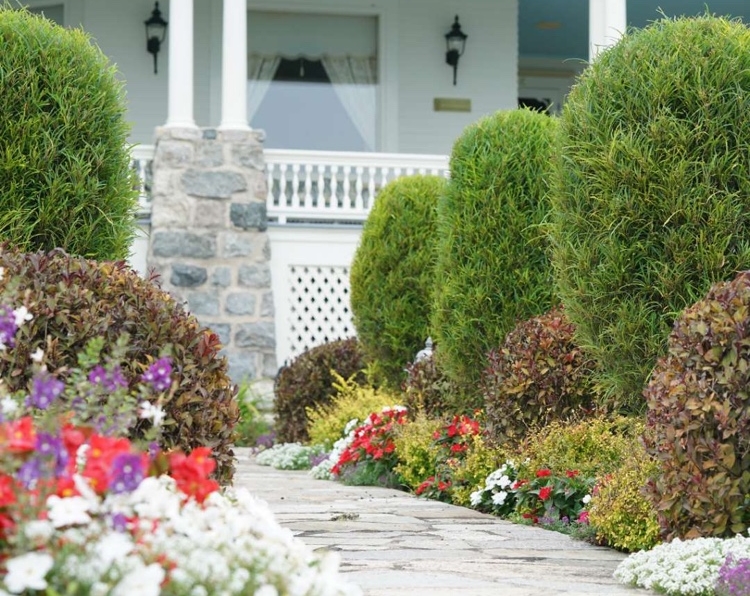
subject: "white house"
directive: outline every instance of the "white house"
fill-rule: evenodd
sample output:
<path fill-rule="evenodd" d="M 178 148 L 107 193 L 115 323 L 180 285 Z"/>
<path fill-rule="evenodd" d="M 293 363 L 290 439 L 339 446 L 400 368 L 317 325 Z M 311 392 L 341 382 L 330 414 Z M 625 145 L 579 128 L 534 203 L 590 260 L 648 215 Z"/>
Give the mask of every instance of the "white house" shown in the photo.
<path fill-rule="evenodd" d="M 445 173 L 450 148 L 465 126 L 487 114 L 524 103 L 558 111 L 573 80 L 600 48 L 612 44 L 626 27 L 641 27 L 665 15 L 712 13 L 750 19 L 750 4 L 743 0 L 162 0 L 157 6 L 168 26 L 157 56 L 148 53 L 145 22 L 155 11 L 154 0 L 22 0 L 18 2 L 66 26 L 82 26 L 117 66 L 125 80 L 136 163 L 149 178 L 149 194 L 144 196 L 144 236 L 136 245 L 132 263 L 142 270 L 153 265 L 162 275 L 166 287 L 188 302 L 190 309 L 222 336 L 235 376 L 272 377 L 278 364 L 314 344 L 353 333 L 348 305 L 348 269 L 363 220 L 379 187 L 392 177 L 411 172 Z M 447 62 L 447 39 L 457 17 L 466 41 L 455 70 Z"/>

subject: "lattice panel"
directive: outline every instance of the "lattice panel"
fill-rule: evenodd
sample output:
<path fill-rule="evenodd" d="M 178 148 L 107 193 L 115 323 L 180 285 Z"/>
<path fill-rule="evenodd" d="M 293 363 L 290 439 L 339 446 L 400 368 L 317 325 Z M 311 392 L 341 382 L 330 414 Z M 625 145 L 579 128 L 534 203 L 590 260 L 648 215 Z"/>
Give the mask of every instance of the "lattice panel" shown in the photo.
<path fill-rule="evenodd" d="M 349 268 L 341 266 L 299 266 L 293 265 L 289 267 L 290 301 L 289 334 L 290 357 L 294 357 L 315 346 L 339 339 L 343 339 L 355 335 L 350 306 Z"/>

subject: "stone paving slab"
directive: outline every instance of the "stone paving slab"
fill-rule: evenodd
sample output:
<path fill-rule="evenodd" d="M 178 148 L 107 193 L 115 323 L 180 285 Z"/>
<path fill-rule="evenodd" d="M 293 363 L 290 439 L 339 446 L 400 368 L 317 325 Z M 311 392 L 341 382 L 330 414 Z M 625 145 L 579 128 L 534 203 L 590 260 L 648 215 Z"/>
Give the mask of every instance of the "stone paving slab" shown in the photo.
<path fill-rule="evenodd" d="M 256 465 L 249 450 L 237 448 L 238 464 L 234 485 L 245 487 L 267 502 L 281 524 L 313 548 L 337 552 L 341 559 L 341 570 L 369 596 L 548 596 L 559 594 L 571 596 L 644 596 L 653 592 L 621 586 L 611 576 L 625 554 L 573 540 L 567 536 L 539 528 L 515 524 L 465 508 L 418 498 L 404 492 L 376 487 L 352 487 L 333 482 L 312 479 L 307 472 L 282 471 Z"/>

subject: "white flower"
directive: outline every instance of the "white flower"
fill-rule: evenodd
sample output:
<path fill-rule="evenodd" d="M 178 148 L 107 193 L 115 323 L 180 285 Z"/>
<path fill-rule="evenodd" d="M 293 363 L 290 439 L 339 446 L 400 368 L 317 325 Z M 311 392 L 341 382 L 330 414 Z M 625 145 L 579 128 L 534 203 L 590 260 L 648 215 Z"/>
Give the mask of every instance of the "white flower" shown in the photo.
<path fill-rule="evenodd" d="M 134 549 L 134 545 L 129 535 L 119 532 L 111 532 L 94 545 L 93 551 L 103 564 L 105 569 L 114 563 L 126 557 Z"/>
<path fill-rule="evenodd" d="M 24 322 L 32 320 L 33 316 L 29 313 L 25 306 L 21 306 L 18 308 L 13 310 L 13 314 L 15 319 L 15 324 L 20 327 Z"/>
<path fill-rule="evenodd" d="M 54 531 L 54 526 L 49 521 L 43 520 L 33 520 L 26 523 L 23 528 L 23 531 L 27 539 L 34 543 L 45 544 L 51 537 Z"/>
<path fill-rule="evenodd" d="M 471 493 L 470 498 L 470 504 L 475 507 L 481 504 L 483 499 L 483 495 L 484 491 L 482 490 L 478 490 Z"/>
<path fill-rule="evenodd" d="M 4 579 L 5 585 L 10 592 L 17 594 L 27 590 L 45 590 L 48 584 L 45 577 L 54 564 L 53 557 L 46 553 L 31 552 L 8 560 L 6 564 L 7 573 Z"/>
<path fill-rule="evenodd" d="M 90 449 L 90 445 L 84 443 L 77 448 L 76 455 L 76 466 L 78 470 L 82 470 L 85 466 L 87 459 L 87 454 Z"/>
<path fill-rule="evenodd" d="M 37 363 L 41 363 L 44 357 L 44 352 L 41 348 L 37 348 L 37 350 L 31 355 L 31 359 L 32 361 Z"/>
<path fill-rule="evenodd" d="M 112 596 L 132 596 L 136 594 L 139 596 L 159 596 L 160 592 L 160 586 L 165 577 L 165 570 L 155 562 L 145 567 L 139 567 L 126 574 L 115 587 L 112 592 Z"/>
<path fill-rule="evenodd" d="M 91 518 L 89 514 L 90 505 L 89 501 L 82 497 L 76 496 L 62 498 L 56 495 L 52 495 L 47 499 L 48 515 L 49 521 L 57 528 L 73 525 L 91 523 Z"/>
<path fill-rule="evenodd" d="M 157 427 L 161 426 L 162 423 L 166 416 L 165 412 L 160 405 L 155 405 L 148 401 L 144 401 L 139 404 L 140 409 L 139 416 L 143 419 L 150 419 L 153 425 Z"/>
<path fill-rule="evenodd" d="M 587 504 L 591 501 L 591 497 L 592 498 L 590 494 L 586 494 L 583 498 L 582 500 L 583 504 Z"/>
<path fill-rule="evenodd" d="M 255 591 L 254 596 L 278 596 L 278 592 L 274 586 L 268 585 L 264 585 Z"/>
<path fill-rule="evenodd" d="M 16 401 L 9 396 L 5 396 L 0 402 L 0 408 L 3 416 L 11 416 L 16 413 L 19 407 Z"/>
<path fill-rule="evenodd" d="M 498 505 L 503 505 L 508 495 L 509 494 L 505 491 L 498 491 L 500 492 L 494 494 L 492 498 L 492 500 L 493 504 Z"/>

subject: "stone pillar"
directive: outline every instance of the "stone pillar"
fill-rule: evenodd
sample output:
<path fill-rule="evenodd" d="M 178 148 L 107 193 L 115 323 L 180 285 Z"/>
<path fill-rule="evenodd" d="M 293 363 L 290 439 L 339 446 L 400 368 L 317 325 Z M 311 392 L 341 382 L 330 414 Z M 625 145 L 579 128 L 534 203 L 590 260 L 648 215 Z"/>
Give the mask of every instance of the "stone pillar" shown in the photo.
<path fill-rule="evenodd" d="M 223 0 L 222 70 L 222 79 L 221 122 L 219 128 L 225 130 L 248 130 L 247 107 L 247 0 Z"/>
<path fill-rule="evenodd" d="M 193 98 L 193 0 L 170 0 L 168 42 L 168 109 L 166 127 L 175 128 L 194 127 Z"/>
<path fill-rule="evenodd" d="M 184 303 L 202 324 L 214 330 L 221 338 L 234 381 L 275 377 L 276 371 L 273 298 L 271 289 L 270 246 L 266 231 L 266 185 L 260 132 L 248 131 L 161 127 L 157 129 L 152 192 L 153 201 L 148 265 L 161 274 L 162 287 Z"/>
<path fill-rule="evenodd" d="M 589 62 L 593 62 L 600 51 L 615 44 L 626 31 L 627 25 L 627 0 L 589 0 Z"/>

